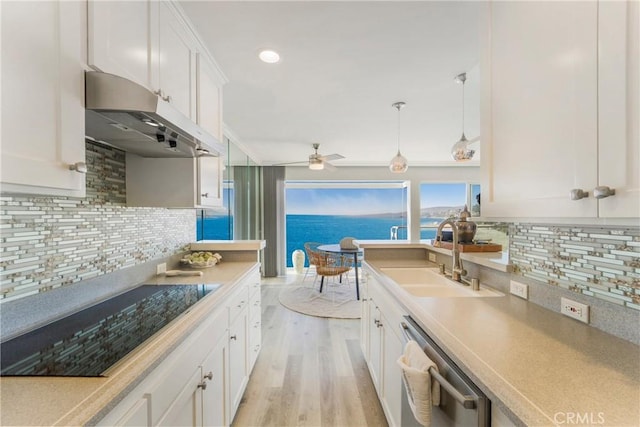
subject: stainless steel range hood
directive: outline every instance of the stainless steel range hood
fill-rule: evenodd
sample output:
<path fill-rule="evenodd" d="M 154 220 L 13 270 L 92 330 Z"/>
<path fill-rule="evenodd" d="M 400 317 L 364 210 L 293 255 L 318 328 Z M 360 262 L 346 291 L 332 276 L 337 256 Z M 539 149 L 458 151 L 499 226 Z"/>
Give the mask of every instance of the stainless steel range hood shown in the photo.
<path fill-rule="evenodd" d="M 108 73 L 90 71 L 85 73 L 85 107 L 86 135 L 89 139 L 109 145 L 119 149 L 145 157 L 162 157 L 167 158 L 176 157 L 187 158 L 205 155 L 222 156 L 226 150 L 219 140 L 184 115 L 169 103 L 147 89 L 127 79 Z"/>

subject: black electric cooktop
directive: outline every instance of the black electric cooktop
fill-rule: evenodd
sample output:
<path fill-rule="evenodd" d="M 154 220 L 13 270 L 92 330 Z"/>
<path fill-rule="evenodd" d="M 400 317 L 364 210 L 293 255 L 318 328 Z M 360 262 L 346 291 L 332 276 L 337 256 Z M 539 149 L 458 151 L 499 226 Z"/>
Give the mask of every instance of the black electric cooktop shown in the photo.
<path fill-rule="evenodd" d="M 221 285 L 215 284 L 202 284 L 198 285 L 143 285 L 76 313 L 0 344 L 0 376 L 103 376 L 106 370 L 210 292 L 214 291 Z"/>

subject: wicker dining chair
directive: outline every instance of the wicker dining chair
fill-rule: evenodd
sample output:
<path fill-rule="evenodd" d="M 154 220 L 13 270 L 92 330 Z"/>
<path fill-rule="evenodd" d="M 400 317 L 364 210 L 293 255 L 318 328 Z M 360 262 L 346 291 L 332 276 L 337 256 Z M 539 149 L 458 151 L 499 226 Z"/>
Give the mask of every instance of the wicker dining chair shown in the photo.
<path fill-rule="evenodd" d="M 336 253 L 314 251 L 316 259 L 316 269 L 317 275 L 321 276 L 320 288 L 319 290 L 321 294 L 322 292 L 325 280 L 325 277 L 332 277 L 339 276 L 342 280 L 342 275 L 346 275 L 352 268 L 352 263 L 350 258 Z"/>
<path fill-rule="evenodd" d="M 306 242 L 304 245 L 305 252 L 306 252 L 309 264 L 305 272 L 302 282 L 304 282 L 312 267 L 316 270 L 314 280 L 312 286 L 314 286 L 318 276 L 317 272 L 317 268 L 319 253 L 320 252 L 316 249 L 322 244 L 317 242 Z"/>

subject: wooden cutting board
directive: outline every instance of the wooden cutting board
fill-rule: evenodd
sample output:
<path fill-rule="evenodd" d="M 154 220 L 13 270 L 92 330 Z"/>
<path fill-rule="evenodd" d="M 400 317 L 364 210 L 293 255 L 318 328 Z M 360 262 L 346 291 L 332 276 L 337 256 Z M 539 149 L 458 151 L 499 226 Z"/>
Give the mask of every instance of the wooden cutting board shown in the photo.
<path fill-rule="evenodd" d="M 459 244 L 458 247 L 460 252 L 502 252 L 502 245 L 498 244 L 489 243 L 485 244 L 474 244 Z M 449 250 L 453 249 L 453 242 L 435 242 L 434 246 Z"/>

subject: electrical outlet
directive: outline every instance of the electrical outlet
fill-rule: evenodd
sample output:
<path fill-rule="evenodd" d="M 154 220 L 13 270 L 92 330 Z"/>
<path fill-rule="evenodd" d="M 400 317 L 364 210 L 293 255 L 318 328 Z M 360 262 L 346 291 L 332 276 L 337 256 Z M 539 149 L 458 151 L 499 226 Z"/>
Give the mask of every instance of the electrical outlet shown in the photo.
<path fill-rule="evenodd" d="M 511 280 L 510 283 L 510 293 L 524 299 L 528 299 L 528 285 L 517 282 L 518 281 Z"/>
<path fill-rule="evenodd" d="M 436 254 L 433 252 L 429 252 L 428 255 L 428 260 L 431 262 L 436 262 L 437 258 L 436 259 Z"/>
<path fill-rule="evenodd" d="M 166 263 L 161 263 L 157 265 L 157 275 L 164 274 L 166 271 Z"/>
<path fill-rule="evenodd" d="M 569 317 L 576 319 L 585 323 L 589 323 L 589 306 L 584 304 L 579 303 L 569 299 L 561 297 L 561 313 Z"/>

